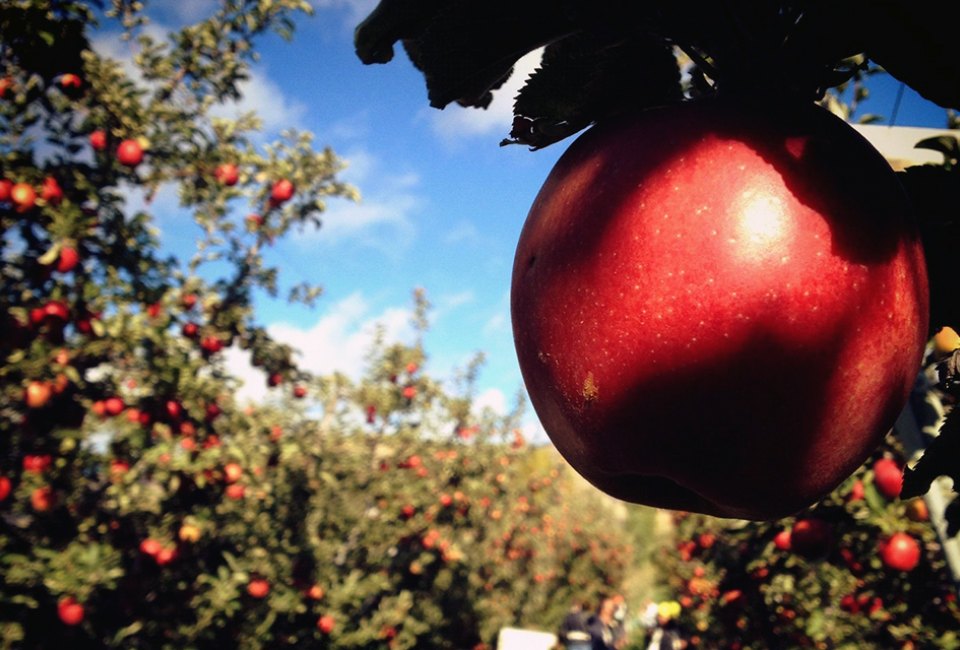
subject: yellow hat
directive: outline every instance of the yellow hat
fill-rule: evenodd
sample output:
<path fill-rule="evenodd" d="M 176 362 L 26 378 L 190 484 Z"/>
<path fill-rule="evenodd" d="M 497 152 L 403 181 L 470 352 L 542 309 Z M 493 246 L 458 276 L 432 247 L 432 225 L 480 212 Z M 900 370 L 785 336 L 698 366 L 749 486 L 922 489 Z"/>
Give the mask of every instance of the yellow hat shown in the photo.
<path fill-rule="evenodd" d="M 660 617 L 671 619 L 679 616 L 681 609 L 679 602 L 675 601 L 665 601 L 658 604 L 657 610 Z"/>

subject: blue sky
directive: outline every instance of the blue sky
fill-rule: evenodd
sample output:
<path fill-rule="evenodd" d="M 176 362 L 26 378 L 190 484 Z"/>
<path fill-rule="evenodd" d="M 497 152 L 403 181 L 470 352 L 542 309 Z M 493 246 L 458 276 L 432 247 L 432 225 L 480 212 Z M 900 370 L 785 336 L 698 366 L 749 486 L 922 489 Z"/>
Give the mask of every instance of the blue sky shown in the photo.
<path fill-rule="evenodd" d="M 262 57 L 247 88 L 242 108 L 256 110 L 264 119 L 268 136 L 288 126 L 315 133 L 317 146 L 329 145 L 350 164 L 342 177 L 359 188 L 362 202 L 330 201 L 322 229 L 288 239 L 269 254 L 267 260 L 282 267 L 282 279 L 292 285 L 306 280 L 323 285 L 325 293 L 314 310 L 265 299 L 259 305 L 262 322 L 269 323 L 274 334 L 301 349 L 303 366 L 314 371 L 342 370 L 358 376 L 374 322 L 382 323 L 391 339 L 410 340 L 409 321 L 412 289 L 423 286 L 434 307 L 426 343 L 430 372 L 445 378 L 464 366 L 477 350 L 488 357 L 478 384 L 482 403 L 502 409 L 523 386 L 513 351 L 509 314 L 509 287 L 513 252 L 526 212 L 547 173 L 568 143 L 562 142 L 535 153 L 518 146 L 500 147 L 497 143 L 510 131 L 512 98 L 520 82 L 535 65 L 535 57 L 524 58 L 510 83 L 498 93 L 489 111 L 429 108 L 423 79 L 399 49 L 391 64 L 364 67 L 353 52 L 353 28 L 376 4 L 369 0 L 323 0 L 315 3 L 315 16 L 300 18 L 292 43 L 270 35 L 259 42 Z M 205 16 L 214 4 L 209 1 L 159 0 L 149 4 L 156 28 L 170 27 Z M 908 93 L 900 108 L 898 124 L 942 126 L 943 112 Z M 864 111 L 890 114 L 897 85 L 880 83 Z M 155 209 L 166 241 L 189 226 L 185 217 Z M 248 396 L 262 395 L 263 379 L 251 374 L 233 357 L 238 372 L 250 378 Z M 100 49 L 122 55 L 113 42 L 101 41 Z"/>

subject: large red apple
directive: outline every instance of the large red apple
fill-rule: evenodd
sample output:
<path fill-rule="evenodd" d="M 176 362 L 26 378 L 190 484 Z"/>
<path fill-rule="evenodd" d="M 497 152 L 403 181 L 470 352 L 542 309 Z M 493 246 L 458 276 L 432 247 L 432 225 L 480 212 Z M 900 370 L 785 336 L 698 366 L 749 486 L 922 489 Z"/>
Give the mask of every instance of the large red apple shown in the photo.
<path fill-rule="evenodd" d="M 514 263 L 511 304 L 515 342 L 525 383 L 543 427 L 570 464 L 600 489 L 627 501 L 733 517 L 768 519 L 795 513 L 833 489 L 862 463 L 894 423 L 918 371 L 927 332 L 928 288 L 922 249 L 897 178 L 880 155 L 845 123 L 813 105 L 773 105 L 729 98 L 705 100 L 618 118 L 587 131 L 560 159 L 540 191 L 522 231 Z"/>

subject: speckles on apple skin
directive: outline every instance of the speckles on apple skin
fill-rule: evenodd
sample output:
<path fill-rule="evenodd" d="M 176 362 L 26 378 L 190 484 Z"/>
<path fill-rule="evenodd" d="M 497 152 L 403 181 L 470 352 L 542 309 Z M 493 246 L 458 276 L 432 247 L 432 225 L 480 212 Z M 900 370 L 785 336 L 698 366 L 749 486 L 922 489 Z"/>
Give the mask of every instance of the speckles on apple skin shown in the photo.
<path fill-rule="evenodd" d="M 583 382 L 582 390 L 583 404 L 585 408 L 594 402 L 599 398 L 599 386 L 592 371 L 589 370 Z"/>

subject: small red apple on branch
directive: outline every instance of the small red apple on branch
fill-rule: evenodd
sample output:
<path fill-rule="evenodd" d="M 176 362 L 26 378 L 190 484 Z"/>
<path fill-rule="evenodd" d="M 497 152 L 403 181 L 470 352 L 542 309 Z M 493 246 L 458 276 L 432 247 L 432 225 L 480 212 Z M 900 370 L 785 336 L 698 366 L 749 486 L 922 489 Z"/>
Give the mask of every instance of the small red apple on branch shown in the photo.
<path fill-rule="evenodd" d="M 144 160 L 144 149 L 140 142 L 136 139 L 124 139 L 118 146 L 116 154 L 117 161 L 126 167 L 135 168 Z"/>
<path fill-rule="evenodd" d="M 258 599 L 266 598 L 270 591 L 270 584 L 266 579 L 260 578 L 253 578 L 248 584 L 246 589 L 248 594 L 253 598 Z"/>
<path fill-rule="evenodd" d="M 899 465 L 894 459 L 884 457 L 878 460 L 873 464 L 874 480 L 875 485 L 879 492 L 889 499 L 897 499 L 901 492 L 903 480 L 903 472 Z"/>
<path fill-rule="evenodd" d="M 71 596 L 65 596 L 58 601 L 58 616 L 65 625 L 72 626 L 76 626 L 83 622 L 85 615 L 85 611 L 84 606 Z"/>
<path fill-rule="evenodd" d="M 280 205 L 290 200 L 295 193 L 295 186 L 289 179 L 280 179 L 271 186 L 270 197 L 270 203 L 274 205 Z"/>
<path fill-rule="evenodd" d="M 899 571 L 908 572 L 913 570 L 919 563 L 921 556 L 921 550 L 919 542 L 912 536 L 904 532 L 896 532 L 880 544 L 880 555 L 883 562 L 887 567 Z"/>
<path fill-rule="evenodd" d="M 236 185 L 239 180 L 239 170 L 236 164 L 230 163 L 221 163 L 215 168 L 214 175 L 215 179 L 221 184 L 229 187 Z"/>

